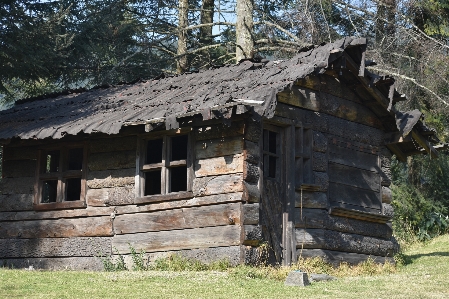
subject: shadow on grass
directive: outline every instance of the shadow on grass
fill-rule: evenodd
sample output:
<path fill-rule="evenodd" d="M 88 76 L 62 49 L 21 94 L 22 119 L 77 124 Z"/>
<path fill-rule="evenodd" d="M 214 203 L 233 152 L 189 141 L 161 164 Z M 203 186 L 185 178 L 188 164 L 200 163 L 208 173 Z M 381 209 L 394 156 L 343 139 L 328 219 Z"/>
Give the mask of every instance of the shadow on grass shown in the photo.
<path fill-rule="evenodd" d="M 405 266 L 406 265 L 411 264 L 417 260 L 418 259 L 424 257 L 436 257 L 449 256 L 449 252 L 441 251 L 437 251 L 433 252 L 424 254 L 420 254 L 404 255 Z"/>

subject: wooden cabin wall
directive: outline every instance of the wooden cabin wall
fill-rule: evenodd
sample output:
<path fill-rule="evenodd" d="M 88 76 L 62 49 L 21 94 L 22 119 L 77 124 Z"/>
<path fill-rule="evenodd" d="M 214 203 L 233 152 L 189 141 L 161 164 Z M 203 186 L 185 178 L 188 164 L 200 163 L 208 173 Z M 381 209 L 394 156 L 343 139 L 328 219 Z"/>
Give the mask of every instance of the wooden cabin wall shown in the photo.
<path fill-rule="evenodd" d="M 136 251 L 144 250 L 151 260 L 174 253 L 206 262 L 227 259 L 234 264 L 245 262 L 245 247 L 241 244 L 253 240 L 253 224 L 257 224 L 258 206 L 250 199 L 251 204 L 242 204 L 246 181 L 257 182 L 257 178 L 252 178 L 245 164 L 244 144 L 245 122 L 241 120 L 228 125 L 217 123 L 193 128 L 194 152 L 194 176 L 191 196 L 140 204 L 135 203 L 135 187 L 137 136 L 112 137 L 97 139 L 91 138 L 88 142 L 87 208 L 46 211 L 33 211 L 33 191 L 37 154 L 37 147 L 5 147 L 3 172 L 5 177 L 2 181 L 0 200 L 0 260 L 3 265 L 52 269 L 87 269 L 100 270 L 104 267 L 97 256 L 116 254 L 115 248 L 130 261 L 130 243 Z"/>
<path fill-rule="evenodd" d="M 0 266 L 12 266 L 16 268 L 30 267 L 49 269 L 95 269 L 99 270 L 103 268 L 101 261 L 96 257 L 100 252 L 111 254 L 111 238 L 113 234 L 112 222 L 110 216 L 113 211 L 113 207 L 88 207 L 84 209 L 44 211 L 33 211 L 35 174 L 38 151 L 36 146 L 29 146 L 4 146 L 3 178 L 1 182 L 0 191 Z"/>
<path fill-rule="evenodd" d="M 313 173 L 315 184 L 320 185 L 320 190 L 316 192 L 305 191 L 296 193 L 295 230 L 297 257 L 322 256 L 331 262 L 337 263 L 341 261 L 357 263 L 371 256 L 378 262 L 392 261 L 392 256 L 398 245 L 392 238 L 391 223 L 385 223 L 385 218 L 392 218 L 391 191 L 388 187 L 391 181 L 389 160 L 391 156 L 388 150 L 383 144 L 383 133 L 380 122 L 373 112 L 363 105 L 352 91 L 344 87 L 337 88 L 328 84 L 321 90 L 314 90 L 316 81 L 312 80 L 302 82 L 303 86 L 294 86 L 293 91 L 283 93 L 278 97 L 279 103 L 275 112 L 278 117 L 290 119 L 309 127 L 313 130 Z M 344 214 L 332 213 L 332 208 L 337 206 L 357 213 Z M 384 216 L 370 218 L 368 214 L 358 213 L 361 212 Z"/>

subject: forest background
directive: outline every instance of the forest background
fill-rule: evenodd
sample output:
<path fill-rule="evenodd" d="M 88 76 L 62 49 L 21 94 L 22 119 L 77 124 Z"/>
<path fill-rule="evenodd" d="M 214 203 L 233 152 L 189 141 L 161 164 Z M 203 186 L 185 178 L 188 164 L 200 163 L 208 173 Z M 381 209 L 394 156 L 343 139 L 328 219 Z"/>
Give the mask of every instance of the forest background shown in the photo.
<path fill-rule="evenodd" d="M 371 71 L 393 76 L 397 79 L 396 88 L 407 96 L 407 100 L 398 104 L 401 110 L 419 109 L 424 112 L 427 124 L 436 129 L 441 142 L 449 142 L 449 0 L 182 0 L 36 0 L 3 0 L 0 5 L 0 109 L 11 107 L 15 100 L 68 90 L 84 89 L 153 78 L 163 74 L 174 74 L 234 63 L 246 58 L 286 59 L 311 46 L 333 41 L 344 36 L 357 36 L 369 38 L 367 57 L 377 64 L 367 68 Z M 403 241 L 424 240 L 449 231 L 449 154 L 441 151 L 439 158 L 432 160 L 427 156 L 410 156 L 405 164 L 393 158 L 392 164 L 394 219 L 395 236 Z"/>

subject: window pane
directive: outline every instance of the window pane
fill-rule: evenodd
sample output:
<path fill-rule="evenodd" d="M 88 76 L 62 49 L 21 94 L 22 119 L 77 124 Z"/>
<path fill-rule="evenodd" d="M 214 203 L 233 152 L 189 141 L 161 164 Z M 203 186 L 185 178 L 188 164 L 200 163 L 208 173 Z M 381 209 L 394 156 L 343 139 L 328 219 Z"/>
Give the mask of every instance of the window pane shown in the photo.
<path fill-rule="evenodd" d="M 43 182 L 41 203 L 47 203 L 56 202 L 57 196 L 57 189 L 58 181 L 56 180 L 48 180 L 50 181 L 45 181 Z"/>
<path fill-rule="evenodd" d="M 184 167 L 180 167 L 170 168 L 170 176 L 171 188 L 170 192 L 188 191 L 187 190 L 187 166 L 182 166 Z"/>
<path fill-rule="evenodd" d="M 276 170 L 277 158 L 272 156 L 267 157 L 269 158 L 268 173 L 268 177 L 275 178 L 276 178 Z"/>
<path fill-rule="evenodd" d="M 69 179 L 66 179 L 66 197 L 65 201 L 73 201 L 80 200 L 81 190 L 81 178 L 73 178 Z"/>
<path fill-rule="evenodd" d="M 181 135 L 183 136 L 172 137 L 171 140 L 171 161 L 183 160 L 187 159 L 187 151 L 188 139 L 188 135 Z"/>
<path fill-rule="evenodd" d="M 59 165 L 60 155 L 60 151 L 58 150 L 54 150 L 56 151 L 48 151 L 46 157 L 46 173 L 57 172 L 59 171 Z"/>
<path fill-rule="evenodd" d="M 146 160 L 145 164 L 162 163 L 162 159 L 163 139 L 157 139 L 153 140 L 149 140 L 147 143 Z"/>
<path fill-rule="evenodd" d="M 68 170 L 82 170 L 83 158 L 83 149 L 81 148 L 74 148 L 76 149 L 71 149 L 69 150 L 68 165 Z"/>
<path fill-rule="evenodd" d="M 159 170 L 148 172 L 145 173 L 145 190 L 144 195 L 148 195 L 161 194 L 161 171 L 159 168 Z"/>
<path fill-rule="evenodd" d="M 269 139 L 269 145 L 268 143 L 269 148 L 268 151 L 275 154 L 277 153 L 277 133 L 272 131 L 269 131 L 268 137 Z"/>

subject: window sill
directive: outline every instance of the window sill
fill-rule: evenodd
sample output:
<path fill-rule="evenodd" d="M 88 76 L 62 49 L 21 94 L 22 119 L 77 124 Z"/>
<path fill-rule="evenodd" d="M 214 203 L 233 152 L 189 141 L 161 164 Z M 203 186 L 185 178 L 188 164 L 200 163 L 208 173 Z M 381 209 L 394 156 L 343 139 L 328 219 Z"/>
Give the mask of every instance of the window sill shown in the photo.
<path fill-rule="evenodd" d="M 295 190 L 297 191 L 301 191 L 301 190 L 305 191 L 309 191 L 314 192 L 320 191 L 321 187 L 320 185 L 312 184 L 301 184 L 300 187 L 296 187 Z"/>
<path fill-rule="evenodd" d="M 329 214 L 332 215 L 350 218 L 366 221 L 380 223 L 386 223 L 391 220 L 391 217 L 386 215 L 382 215 L 380 211 L 376 212 L 372 211 L 371 212 L 365 211 L 361 211 L 359 210 L 346 208 L 339 205 L 332 204 L 329 210 Z"/>
<path fill-rule="evenodd" d="M 35 204 L 34 206 L 34 210 L 42 211 L 49 210 L 72 209 L 70 208 L 85 208 L 87 207 L 86 202 L 82 201 L 68 201 L 66 202 L 45 203 Z"/>
<path fill-rule="evenodd" d="M 152 203 L 169 201 L 176 200 L 184 199 L 193 198 L 193 192 L 189 191 L 184 191 L 186 192 L 180 192 L 165 194 L 157 195 L 153 195 L 135 198 L 134 203 L 137 204 Z"/>

